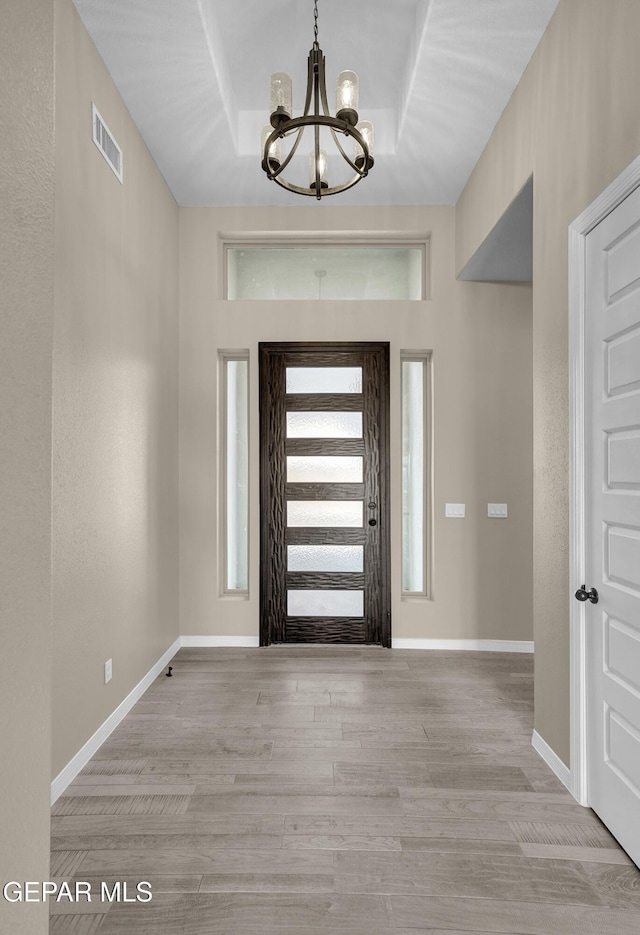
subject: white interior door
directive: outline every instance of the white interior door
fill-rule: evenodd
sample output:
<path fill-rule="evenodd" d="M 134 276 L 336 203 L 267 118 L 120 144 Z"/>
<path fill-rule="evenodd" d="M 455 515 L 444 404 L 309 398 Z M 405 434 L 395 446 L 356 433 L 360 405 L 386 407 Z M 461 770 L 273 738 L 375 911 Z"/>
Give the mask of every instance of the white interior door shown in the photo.
<path fill-rule="evenodd" d="M 588 801 L 636 863 L 640 865 L 640 189 L 635 190 L 587 236 L 585 401 L 586 405 L 586 593 L 596 588 L 599 602 L 593 603 L 594 594 L 576 593 L 586 606 Z"/>

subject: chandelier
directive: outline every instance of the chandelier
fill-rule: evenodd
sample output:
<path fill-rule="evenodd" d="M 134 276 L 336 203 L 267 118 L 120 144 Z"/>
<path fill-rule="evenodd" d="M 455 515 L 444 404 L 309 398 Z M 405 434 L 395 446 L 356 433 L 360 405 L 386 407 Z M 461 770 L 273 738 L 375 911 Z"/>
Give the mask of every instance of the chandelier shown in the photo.
<path fill-rule="evenodd" d="M 303 116 L 292 118 L 292 84 L 290 76 L 282 71 L 271 75 L 271 107 L 270 126 L 263 126 L 261 144 L 263 154 L 262 167 L 269 178 L 288 190 L 303 195 L 314 195 L 317 199 L 349 189 L 366 176 L 373 165 L 373 125 L 367 121 L 358 122 L 358 76 L 352 71 L 343 71 L 338 75 L 336 85 L 336 116 L 331 116 L 328 108 L 325 75 L 325 59 L 318 43 L 318 0 L 314 0 L 314 42 L 309 54 L 306 96 Z M 307 127 L 311 129 L 313 141 L 309 154 L 308 185 L 304 181 L 304 173 L 300 173 L 300 159 L 293 161 Z M 338 166 L 344 180 L 332 185 L 328 182 L 329 170 L 326 145 L 332 141 L 341 157 Z M 284 172 L 290 168 L 299 175 L 286 178 Z M 345 142 L 350 136 L 351 144 Z"/>

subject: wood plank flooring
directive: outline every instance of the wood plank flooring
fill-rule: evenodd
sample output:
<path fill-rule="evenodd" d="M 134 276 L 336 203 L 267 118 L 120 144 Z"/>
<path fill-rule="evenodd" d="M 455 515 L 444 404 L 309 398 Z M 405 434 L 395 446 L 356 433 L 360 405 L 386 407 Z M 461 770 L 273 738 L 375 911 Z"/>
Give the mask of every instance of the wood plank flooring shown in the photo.
<path fill-rule="evenodd" d="M 527 655 L 407 651 L 347 647 L 291 646 L 260 649 L 182 649 L 172 662 L 173 678 L 160 676 L 52 809 L 52 878 L 92 883 L 93 902 L 52 904 L 51 935 L 372 935 L 427 935 L 471 933 L 522 935 L 636 935 L 640 930 L 640 873 L 593 813 L 578 806 L 532 748 L 532 657 Z M 100 902 L 97 896 L 103 883 L 127 882 L 130 900 L 139 881 L 151 882 L 151 902 Z"/>

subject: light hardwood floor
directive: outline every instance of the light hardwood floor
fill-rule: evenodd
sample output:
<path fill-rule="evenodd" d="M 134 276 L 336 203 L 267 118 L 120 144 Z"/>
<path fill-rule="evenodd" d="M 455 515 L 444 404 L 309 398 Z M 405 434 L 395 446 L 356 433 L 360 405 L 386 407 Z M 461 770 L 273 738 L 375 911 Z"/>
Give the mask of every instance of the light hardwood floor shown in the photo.
<path fill-rule="evenodd" d="M 636 935 L 640 930 L 640 874 L 591 810 L 579 807 L 532 748 L 532 657 L 525 655 L 410 651 L 314 646 L 255 649 L 182 649 L 173 661 L 173 678 L 161 675 L 52 809 L 52 875 L 57 879 L 89 881 L 95 894 L 102 882 L 127 881 L 130 899 L 138 881 L 150 881 L 154 897 L 149 903 L 61 903 L 52 907 L 51 935 L 346 935 L 458 935 L 471 932 L 519 935 Z"/>

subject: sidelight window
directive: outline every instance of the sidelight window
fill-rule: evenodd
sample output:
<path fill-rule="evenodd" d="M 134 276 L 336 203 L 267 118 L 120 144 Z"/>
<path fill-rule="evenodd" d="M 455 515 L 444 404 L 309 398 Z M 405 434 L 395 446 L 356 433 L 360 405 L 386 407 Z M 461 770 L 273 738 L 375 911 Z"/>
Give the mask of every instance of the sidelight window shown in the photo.
<path fill-rule="evenodd" d="M 249 428 L 248 407 L 248 387 L 249 367 L 248 352 L 220 352 L 221 390 L 221 424 L 222 430 L 221 501 L 224 536 L 221 552 L 223 557 L 222 568 L 223 593 L 242 595 L 248 595 L 248 432 Z"/>
<path fill-rule="evenodd" d="M 430 433 L 431 429 L 430 408 L 430 370 L 431 356 L 429 352 L 403 352 L 401 356 L 402 449 L 402 588 L 403 596 L 429 596 L 430 590 L 429 538 L 430 526 L 430 458 L 431 454 Z"/>

